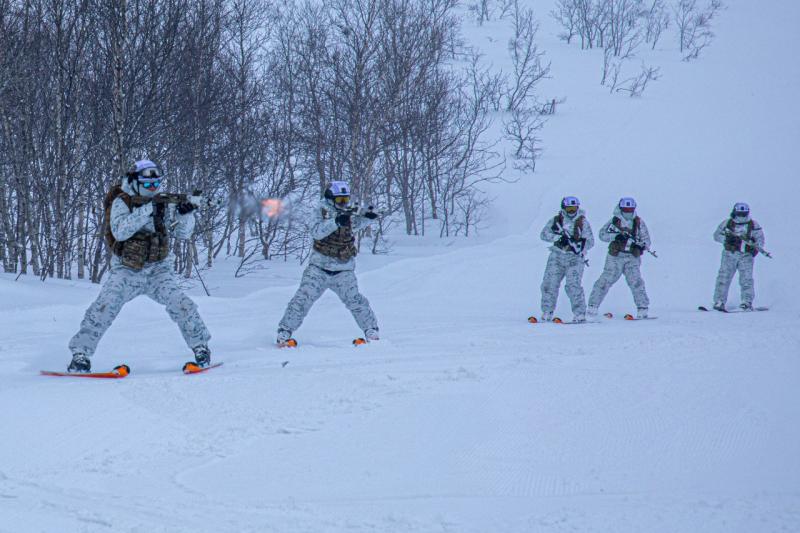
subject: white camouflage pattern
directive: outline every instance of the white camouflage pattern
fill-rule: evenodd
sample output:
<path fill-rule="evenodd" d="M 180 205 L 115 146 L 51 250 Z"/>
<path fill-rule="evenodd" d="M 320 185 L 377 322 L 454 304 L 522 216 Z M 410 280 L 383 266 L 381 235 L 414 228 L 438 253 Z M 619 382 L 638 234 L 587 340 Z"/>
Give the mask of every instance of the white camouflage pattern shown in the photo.
<path fill-rule="evenodd" d="M 641 273 L 641 257 L 634 257 L 630 252 L 633 241 L 628 239 L 622 252 L 618 256 L 607 255 L 603 272 L 594 285 L 589 300 L 589 308 L 595 312 L 599 307 L 610 289 L 619 279 L 623 274 L 632 293 L 635 304 L 638 309 L 644 309 L 649 308 L 649 300 Z M 612 242 L 619 234 L 611 218 L 601 229 L 599 235 L 600 240 L 606 242 Z M 649 232 L 644 220 L 640 218 L 638 240 L 648 250 L 651 245 L 651 240 Z M 619 207 L 615 207 L 614 216 L 620 220 L 622 230 L 632 232 L 633 228 L 633 219 L 629 220 L 624 217 Z"/>
<path fill-rule="evenodd" d="M 299 328 L 313 305 L 327 289 L 331 289 L 340 299 L 352 314 L 359 327 L 363 331 L 378 329 L 377 320 L 366 297 L 359 292 L 357 279 L 353 270 L 330 271 L 329 273 L 315 265 L 311 264 L 305 269 L 300 286 L 289 303 L 279 325 L 279 329 L 294 332 Z"/>
<path fill-rule="evenodd" d="M 366 297 L 359 292 L 357 280 L 354 272 L 355 266 L 355 257 L 345 261 L 320 253 L 312 248 L 308 266 L 304 272 L 300 285 L 288 305 L 284 315 L 279 324 L 279 329 L 294 332 L 299 328 L 312 306 L 327 289 L 332 289 L 351 312 L 359 327 L 364 331 L 378 329 L 377 320 Z M 322 198 L 318 208 L 311 215 L 311 237 L 320 241 L 338 229 L 335 219 L 337 212 L 333 202 Z M 369 226 L 375 221 L 354 214 L 351 218 L 352 229 L 354 233 Z M 323 208 L 327 211 L 327 217 L 322 214 Z"/>
<path fill-rule="evenodd" d="M 311 235 L 314 240 L 321 240 L 337 230 L 337 225 L 335 219 L 337 212 L 333 202 L 326 199 L 322 199 L 318 208 L 310 215 Z M 309 263 L 324 270 L 335 271 L 343 271 L 348 270 L 353 271 L 355 268 L 355 257 L 345 261 L 325 255 L 312 248 Z M 351 226 L 354 234 L 355 233 L 371 225 L 374 221 L 361 216 L 351 216 Z M 327 210 L 328 216 L 323 218 L 322 210 Z"/>
<path fill-rule="evenodd" d="M 158 303 L 165 306 L 169 315 L 178 326 L 189 348 L 207 344 L 210 335 L 193 301 L 180 289 L 172 265 L 175 257 L 171 254 L 165 260 L 149 264 L 138 271 L 123 266 L 119 257 L 113 255 L 110 273 L 97 298 L 87 310 L 78 332 L 69 343 L 71 353 L 82 353 L 89 357 L 93 355 L 100 340 L 120 311 L 124 304 L 140 295 L 146 295 Z M 111 220 L 111 230 L 117 240 L 126 240 L 142 229 L 155 230 L 152 217 L 152 204 L 146 204 L 130 212 L 122 199 L 116 199 L 112 205 Z M 173 230 L 173 236 L 180 239 L 189 238 L 194 228 L 195 220 L 193 214 L 179 215 L 174 210 L 174 206 L 170 206 L 164 220 L 169 229 L 171 220 L 176 220 L 177 224 Z M 129 194 L 133 193 L 125 180 L 122 189 Z"/>
<path fill-rule="evenodd" d="M 584 318 L 586 310 L 585 296 L 582 284 L 582 278 L 585 265 L 583 255 L 576 254 L 571 251 L 565 251 L 554 245 L 550 247 L 550 252 L 541 288 L 541 308 L 544 316 L 552 314 L 556 307 L 561 281 L 565 280 L 565 290 L 570 300 L 572 311 L 577 320 Z M 582 230 L 580 237 L 586 239 L 583 251 L 584 253 L 593 247 L 594 241 L 591 226 L 583 210 L 579 210 L 576 216 L 572 218 L 562 211 L 564 221 L 563 228 L 569 235 L 573 235 L 574 223 L 580 215 L 584 217 Z M 555 216 L 547 222 L 540 235 L 542 240 L 553 243 L 561 239 L 561 234 L 551 230 L 556 220 Z"/>
<path fill-rule="evenodd" d="M 716 281 L 714 296 L 714 304 L 720 303 L 724 305 L 727 301 L 730 286 L 734 276 L 738 271 L 741 296 L 741 302 L 745 304 L 752 304 L 755 297 L 753 269 L 755 256 L 744 251 L 734 252 L 723 249 L 720 267 Z M 754 227 L 750 237 L 763 249 L 765 242 L 764 232 L 760 225 L 754 221 Z M 741 237 L 745 236 L 747 232 L 747 227 L 750 217 L 737 219 L 732 232 Z M 714 240 L 724 244 L 726 238 L 725 234 L 729 219 L 724 219 L 714 233 Z"/>

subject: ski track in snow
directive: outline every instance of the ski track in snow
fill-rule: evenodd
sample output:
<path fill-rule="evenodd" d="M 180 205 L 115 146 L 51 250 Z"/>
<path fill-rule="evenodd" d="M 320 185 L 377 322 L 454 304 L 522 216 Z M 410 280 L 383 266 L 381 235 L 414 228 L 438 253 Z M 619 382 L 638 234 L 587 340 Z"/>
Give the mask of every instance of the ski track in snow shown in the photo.
<path fill-rule="evenodd" d="M 38 377 L 38 370 L 66 367 L 66 344 L 98 288 L 85 283 L 0 279 L 0 533 L 39 531 L 160 533 L 187 532 L 637 532 L 771 532 L 800 530 L 800 331 L 800 290 L 794 282 L 799 255 L 794 227 L 785 223 L 787 205 L 773 210 L 774 198 L 799 197 L 789 162 L 798 137 L 796 34 L 792 23 L 800 14 L 795 2 L 773 13 L 744 0 L 730 0 L 715 29 L 717 38 L 698 63 L 681 63 L 671 50 L 660 55 L 665 76 L 638 101 L 610 95 L 597 84 L 600 57 L 557 42 L 541 8 L 543 46 L 553 60 L 552 93 L 569 98 L 544 131 L 546 151 L 535 176 L 498 190 L 498 209 L 516 234 L 501 231 L 489 241 L 376 264 L 364 257 L 359 282 L 381 320 L 382 341 L 355 348 L 349 344 L 359 333 L 334 295 L 324 295 L 297 334 L 299 349 L 272 348 L 274 327 L 296 286 L 277 285 L 230 289 L 241 297 L 197 297 L 211 333 L 214 358 L 226 364 L 204 375 L 182 376 L 179 369 L 190 356 L 162 308 L 142 298 L 126 305 L 92 361 L 98 371 L 128 362 L 133 373 L 123 380 L 78 380 Z M 527 323 L 525 317 L 538 312 L 539 288 L 547 252 L 537 235 L 561 195 L 576 193 L 583 199 L 596 232 L 621 193 L 637 195 L 661 258 L 645 258 L 643 270 L 658 321 L 626 322 L 618 319 L 577 327 Z M 694 311 L 709 298 L 720 255 L 710 233 L 738 196 L 750 198 L 776 260 L 756 260 L 757 297 L 771 312 L 727 315 Z M 500 59 L 505 53 L 505 23 L 490 23 L 469 37 Z M 622 280 L 610 291 L 603 308 L 619 316 L 634 309 Z M 598 243 L 583 281 L 587 296 L 602 267 L 605 247 Z M 769 48 L 772 63 L 753 54 L 753 42 Z M 567 321 L 572 317 L 562 291 L 557 314 Z M 210 275 L 212 288 L 244 282 Z M 752 177 L 768 176 L 754 188 Z M 730 305 L 738 304 L 734 283 Z"/>

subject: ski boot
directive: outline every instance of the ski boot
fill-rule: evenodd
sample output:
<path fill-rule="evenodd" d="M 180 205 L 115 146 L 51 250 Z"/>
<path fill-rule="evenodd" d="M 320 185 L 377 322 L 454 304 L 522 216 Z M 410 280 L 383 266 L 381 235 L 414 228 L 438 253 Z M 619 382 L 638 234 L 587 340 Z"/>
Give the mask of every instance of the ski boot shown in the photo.
<path fill-rule="evenodd" d="M 638 308 L 636 318 L 639 319 L 647 319 L 648 317 L 648 308 Z"/>
<path fill-rule="evenodd" d="M 588 307 L 586 313 L 586 320 L 590 321 L 591 322 L 596 322 L 598 319 L 598 309 L 595 307 Z"/>
<path fill-rule="evenodd" d="M 195 359 L 198 366 L 202 368 L 207 368 L 210 364 L 210 352 L 209 348 L 205 345 L 200 345 L 193 348 Z"/>
<path fill-rule="evenodd" d="M 748 302 L 742 302 L 739 307 L 743 311 L 753 311 L 753 307 L 752 303 Z"/>
<path fill-rule="evenodd" d="M 726 312 L 725 303 L 720 301 L 714 303 L 713 308 L 715 310 L 722 312 Z"/>
<path fill-rule="evenodd" d="M 91 363 L 89 358 L 85 354 L 81 353 L 74 353 L 72 360 L 67 370 L 68 373 L 91 373 Z"/>
<path fill-rule="evenodd" d="M 586 320 L 586 315 L 581 313 L 577 314 L 575 314 L 573 318 L 573 323 L 584 323 L 588 320 Z"/>
<path fill-rule="evenodd" d="M 287 347 L 297 347 L 297 341 L 291 337 L 292 332 L 281 328 L 282 329 L 278 329 L 276 342 L 277 346 L 282 348 Z"/>
<path fill-rule="evenodd" d="M 548 312 L 543 312 L 542 315 L 541 320 L 544 322 L 549 322 L 553 320 L 553 312 L 551 311 L 546 311 Z"/>
<path fill-rule="evenodd" d="M 379 332 L 378 328 L 373 328 L 365 330 L 365 337 L 367 341 L 377 341 L 381 338 L 379 336 Z"/>

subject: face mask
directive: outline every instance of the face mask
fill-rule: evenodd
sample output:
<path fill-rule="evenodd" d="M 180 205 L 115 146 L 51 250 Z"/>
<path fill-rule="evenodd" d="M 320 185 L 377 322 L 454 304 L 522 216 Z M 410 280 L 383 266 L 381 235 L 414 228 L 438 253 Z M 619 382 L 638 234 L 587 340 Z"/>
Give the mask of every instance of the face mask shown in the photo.
<path fill-rule="evenodd" d="M 623 218 L 629 221 L 634 219 L 635 215 L 635 211 L 628 211 L 622 210 L 621 213 Z"/>

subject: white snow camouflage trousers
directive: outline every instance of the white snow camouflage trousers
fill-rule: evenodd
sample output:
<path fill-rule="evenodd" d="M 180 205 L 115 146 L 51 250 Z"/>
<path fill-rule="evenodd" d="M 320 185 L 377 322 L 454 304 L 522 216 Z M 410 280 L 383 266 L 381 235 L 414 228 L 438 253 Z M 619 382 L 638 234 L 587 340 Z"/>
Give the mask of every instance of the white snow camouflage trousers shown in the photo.
<path fill-rule="evenodd" d="M 615 257 L 608 253 L 603 272 L 594 285 L 590 295 L 588 304 L 590 308 L 598 309 L 611 287 L 616 283 L 623 274 L 633 296 L 636 307 L 640 309 L 649 307 L 649 299 L 645 287 L 645 283 L 640 273 L 641 257 L 635 257 L 631 254 L 621 253 Z"/>
<path fill-rule="evenodd" d="M 717 277 L 714 298 L 715 303 L 726 303 L 730 286 L 735 273 L 738 271 L 739 275 L 739 281 L 741 292 L 741 302 L 744 303 L 752 304 L 755 295 L 753 274 L 754 264 L 754 256 L 748 253 L 742 252 L 731 252 L 723 249 L 719 272 Z"/>
<path fill-rule="evenodd" d="M 102 287 L 99 295 L 86 312 L 78 332 L 68 344 L 72 353 L 82 353 L 89 357 L 93 355 L 100 340 L 120 311 L 124 304 L 141 295 L 146 295 L 158 303 L 165 306 L 170 317 L 178 326 L 187 344 L 191 348 L 207 344 L 210 335 L 198 312 L 196 305 L 179 287 L 171 266 L 171 261 L 167 259 L 147 266 L 138 272 L 118 264 L 111 267 L 109 278 Z"/>
<path fill-rule="evenodd" d="M 573 314 L 580 316 L 585 315 L 586 307 L 584 291 L 582 285 L 582 278 L 585 266 L 582 257 L 573 253 L 551 250 L 541 287 L 541 308 L 543 313 L 552 313 L 555 309 L 559 291 L 562 280 L 566 279 L 565 290 L 570 300 Z"/>
<path fill-rule="evenodd" d="M 314 303 L 319 299 L 326 289 L 331 289 L 340 299 L 352 314 L 359 327 L 364 331 L 371 329 L 378 329 L 377 320 L 366 297 L 359 292 L 356 276 L 353 270 L 346 270 L 330 273 L 314 265 L 309 265 L 304 272 L 300 286 L 286 308 L 285 313 L 279 324 L 279 328 L 292 332 L 298 329 Z"/>

